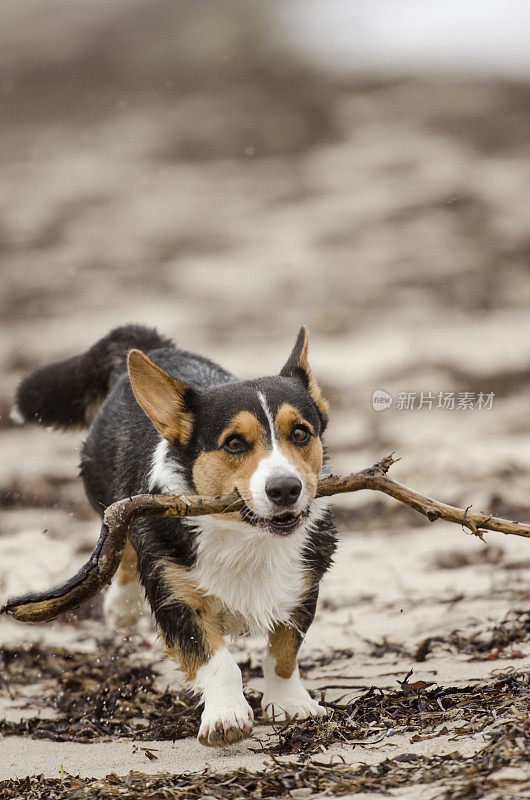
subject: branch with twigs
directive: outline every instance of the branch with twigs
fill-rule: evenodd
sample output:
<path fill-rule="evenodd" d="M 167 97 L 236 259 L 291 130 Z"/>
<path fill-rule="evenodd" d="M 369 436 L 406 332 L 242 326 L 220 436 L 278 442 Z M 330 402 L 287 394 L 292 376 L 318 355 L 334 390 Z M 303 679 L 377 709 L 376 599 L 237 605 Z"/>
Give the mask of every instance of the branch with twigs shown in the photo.
<path fill-rule="evenodd" d="M 130 524 L 135 519 L 142 516 L 173 517 L 179 518 L 240 511 L 244 505 L 240 496 L 235 492 L 219 498 L 207 498 L 191 495 L 139 495 L 118 501 L 106 509 L 99 539 L 89 559 L 73 577 L 53 589 L 28 594 L 8 600 L 0 609 L 0 613 L 7 613 L 19 621 L 30 622 L 47 621 L 75 608 L 101 590 L 112 578 L 117 569 L 124 551 Z M 321 497 L 367 489 L 382 492 L 426 516 L 430 522 L 442 519 L 459 524 L 482 539 L 485 530 L 530 538 L 530 524 L 507 520 L 483 513 L 470 512 L 471 505 L 464 509 L 454 507 L 420 494 L 388 477 L 388 470 L 397 460 L 392 453 L 371 467 L 347 476 L 329 476 L 319 481 L 316 496 Z"/>

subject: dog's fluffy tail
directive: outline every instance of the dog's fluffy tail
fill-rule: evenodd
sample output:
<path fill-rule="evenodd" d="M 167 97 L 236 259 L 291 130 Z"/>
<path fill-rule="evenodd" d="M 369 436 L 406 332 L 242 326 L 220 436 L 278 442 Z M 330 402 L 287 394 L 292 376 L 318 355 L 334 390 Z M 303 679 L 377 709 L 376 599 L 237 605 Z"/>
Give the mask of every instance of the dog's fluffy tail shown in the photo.
<path fill-rule="evenodd" d="M 88 426 L 116 380 L 125 371 L 128 350 L 136 347 L 144 352 L 173 345 L 171 341 L 160 336 L 156 330 L 136 325 L 126 325 L 115 329 L 82 354 L 38 368 L 23 380 L 19 386 L 11 413 L 11 420 L 19 425 L 29 421 L 59 428 Z"/>

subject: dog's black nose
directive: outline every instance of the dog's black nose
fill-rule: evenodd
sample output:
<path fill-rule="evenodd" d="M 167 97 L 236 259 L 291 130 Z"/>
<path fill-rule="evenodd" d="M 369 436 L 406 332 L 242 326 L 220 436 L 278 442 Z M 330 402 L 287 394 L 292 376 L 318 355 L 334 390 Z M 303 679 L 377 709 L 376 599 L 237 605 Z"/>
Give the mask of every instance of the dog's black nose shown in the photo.
<path fill-rule="evenodd" d="M 295 503 L 299 497 L 302 489 L 302 484 L 298 477 L 282 477 L 272 478 L 267 481 L 265 487 L 265 491 L 270 500 L 275 504 L 279 506 L 287 506 Z"/>

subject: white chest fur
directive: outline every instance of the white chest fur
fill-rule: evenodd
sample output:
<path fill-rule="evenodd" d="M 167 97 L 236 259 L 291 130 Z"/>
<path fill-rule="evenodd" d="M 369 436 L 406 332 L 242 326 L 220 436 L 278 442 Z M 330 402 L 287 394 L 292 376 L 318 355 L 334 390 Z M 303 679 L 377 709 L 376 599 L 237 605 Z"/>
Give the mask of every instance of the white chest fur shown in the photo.
<path fill-rule="evenodd" d="M 301 553 L 308 536 L 307 527 L 324 507 L 321 501 L 317 501 L 308 519 L 308 524 L 289 536 L 283 537 L 263 532 L 242 522 L 203 517 L 192 524 L 200 524 L 201 532 L 197 538 L 197 562 L 191 573 L 200 588 L 219 599 L 231 618 L 233 632 L 245 625 L 252 634 L 271 629 L 275 622 L 288 622 L 304 591 L 304 568 Z M 163 440 L 158 445 L 154 454 L 149 484 L 150 490 L 159 485 L 164 492 L 185 492 L 190 490 L 185 484 L 179 465 L 169 460 L 167 442 Z"/>
<path fill-rule="evenodd" d="M 304 567 L 301 554 L 307 534 L 303 529 L 288 537 L 279 537 L 261 532 L 243 523 L 204 518 L 200 521 L 202 530 L 197 543 L 197 561 L 192 573 L 200 587 L 219 598 L 228 611 L 244 620 L 250 631 L 254 633 L 270 629 L 275 622 L 289 622 L 291 613 L 298 603 L 304 589 Z"/>

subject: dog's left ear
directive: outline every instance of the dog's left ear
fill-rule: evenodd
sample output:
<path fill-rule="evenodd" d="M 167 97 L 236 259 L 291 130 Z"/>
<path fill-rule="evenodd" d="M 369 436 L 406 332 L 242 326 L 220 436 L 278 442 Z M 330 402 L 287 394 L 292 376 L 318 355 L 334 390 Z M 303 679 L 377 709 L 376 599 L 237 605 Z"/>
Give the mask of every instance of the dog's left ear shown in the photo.
<path fill-rule="evenodd" d="M 286 363 L 280 372 L 280 375 L 286 377 L 297 377 L 301 379 L 306 389 L 316 405 L 322 424 L 322 431 L 326 427 L 329 417 L 329 405 L 326 399 L 323 397 L 321 389 L 314 376 L 308 362 L 308 332 L 305 326 L 300 329 L 296 343 Z"/>
<path fill-rule="evenodd" d="M 189 442 L 193 428 L 193 414 L 190 408 L 190 401 L 193 395 L 193 391 L 175 379 L 154 363 L 141 351 L 134 349 L 128 354 L 128 368 L 131 387 L 138 403 L 164 439 L 186 446 Z"/>

